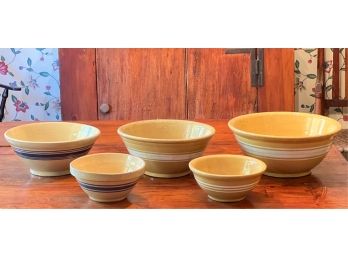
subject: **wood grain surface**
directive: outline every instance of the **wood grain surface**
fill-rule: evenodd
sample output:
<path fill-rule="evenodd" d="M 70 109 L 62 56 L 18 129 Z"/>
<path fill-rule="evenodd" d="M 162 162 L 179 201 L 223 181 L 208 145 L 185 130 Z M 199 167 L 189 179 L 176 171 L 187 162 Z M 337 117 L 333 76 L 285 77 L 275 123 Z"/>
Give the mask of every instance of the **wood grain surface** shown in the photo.
<path fill-rule="evenodd" d="M 95 49 L 81 48 L 75 48 L 71 49 L 65 48 L 59 48 L 60 72 L 61 97 L 62 115 L 63 120 L 96 120 L 98 116 L 97 107 L 97 91 L 96 76 Z"/>
<path fill-rule="evenodd" d="M 188 65 L 187 63 L 188 71 L 187 95 L 188 103 L 188 119 L 199 119 L 203 118 L 210 119 L 228 119 L 239 115 L 257 111 L 256 100 L 257 102 L 257 89 L 251 86 L 250 75 L 250 54 L 225 54 L 225 49 L 188 49 Z"/>
<path fill-rule="evenodd" d="M 320 165 L 313 169 L 312 175 L 300 178 L 285 179 L 263 176 L 260 182 L 254 190 L 250 192 L 245 200 L 237 203 L 221 203 L 208 199 L 206 193 L 199 188 L 192 175 L 174 179 L 162 179 L 145 176 L 141 179 L 127 198 L 120 202 L 106 204 L 94 202 L 82 191 L 73 177 L 69 175 L 53 178 L 33 176 L 8 146 L 1 146 L 0 151 L 1 158 L 0 167 L 0 208 L 348 208 L 348 163 L 336 149 L 332 148 L 327 156 Z M 96 126 L 102 131 L 101 136 L 93 147 L 90 153 L 107 152 L 127 152 L 120 138 L 116 133 L 116 128 L 127 121 L 94 121 L 84 123 Z M 216 134 L 211 141 L 204 154 L 214 154 L 223 153 L 238 154 L 242 153 L 233 135 L 227 127 L 227 120 L 199 120 L 216 127 Z M 4 131 L 4 127 L 11 127 L 0 123 L 0 132 Z M 12 122 L 12 126 L 17 124 Z"/>
<path fill-rule="evenodd" d="M 264 85 L 258 88 L 258 112 L 273 111 L 294 111 L 295 106 L 294 93 L 294 48 L 264 48 Z"/>
<path fill-rule="evenodd" d="M 185 49 L 145 49 L 97 49 L 97 73 L 98 95 L 98 106 L 104 103 L 109 104 L 111 111 L 105 114 L 99 113 L 99 120 L 112 119 L 142 119 L 165 118 L 173 118 L 182 119 L 186 118 L 186 113 L 185 64 Z"/>

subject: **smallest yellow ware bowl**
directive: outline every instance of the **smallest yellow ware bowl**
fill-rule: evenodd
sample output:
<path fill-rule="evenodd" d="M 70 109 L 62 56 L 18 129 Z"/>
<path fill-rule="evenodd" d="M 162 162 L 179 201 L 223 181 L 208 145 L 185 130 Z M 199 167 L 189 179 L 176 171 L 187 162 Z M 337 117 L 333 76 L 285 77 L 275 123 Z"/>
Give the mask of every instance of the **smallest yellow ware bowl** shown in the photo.
<path fill-rule="evenodd" d="M 216 201 L 225 202 L 233 202 L 242 200 L 246 197 L 247 193 L 253 189 L 257 185 L 266 169 L 266 164 L 259 160 L 251 157 L 240 155 L 221 154 L 217 155 L 210 155 L 197 158 L 193 160 L 189 163 L 189 166 L 194 175 L 195 179 L 200 187 L 207 192 L 208 197 Z"/>
<path fill-rule="evenodd" d="M 120 201 L 126 198 L 137 182 L 140 177 L 144 174 L 145 168 L 145 162 L 140 158 L 126 154 L 118 153 L 100 153 L 98 154 L 86 155 L 75 160 L 70 163 L 70 172 L 76 179 L 83 191 L 88 195 L 90 199 L 99 202 L 109 202 Z"/>

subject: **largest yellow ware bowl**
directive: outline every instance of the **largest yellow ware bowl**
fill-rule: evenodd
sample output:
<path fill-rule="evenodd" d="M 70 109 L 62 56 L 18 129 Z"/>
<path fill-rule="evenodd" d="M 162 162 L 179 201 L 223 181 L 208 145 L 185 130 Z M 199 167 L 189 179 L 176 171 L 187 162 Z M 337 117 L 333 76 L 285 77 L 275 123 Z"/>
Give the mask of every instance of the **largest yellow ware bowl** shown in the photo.
<path fill-rule="evenodd" d="M 188 164 L 194 158 L 201 156 L 210 139 L 215 134 L 215 129 L 211 126 L 201 123 L 185 120 L 169 120 L 160 119 L 156 120 L 148 120 L 129 123 L 118 128 L 118 132 L 126 146 L 130 154 L 142 158 L 146 162 L 145 174 L 151 176 L 156 177 L 169 178 L 178 177 L 186 175 L 190 172 Z"/>
<path fill-rule="evenodd" d="M 289 112 L 264 112 L 244 115 L 231 119 L 228 123 L 229 128 L 232 130 L 237 140 L 244 152 L 248 155 L 259 159 L 265 162 L 267 166 L 266 175 L 277 177 L 300 177 L 310 174 L 312 169 L 321 162 L 329 150 L 334 136 L 341 128 L 340 123 L 330 118 L 319 115 L 305 113 Z"/>
<path fill-rule="evenodd" d="M 15 152 L 25 163 L 29 167 L 32 174 L 42 176 L 57 176 L 69 174 L 69 163 L 74 159 L 88 153 L 100 133 L 99 129 L 92 126 L 82 124 L 65 122 L 38 122 L 29 124 L 17 126 L 8 130 L 4 133 L 6 139 L 12 147 Z"/>

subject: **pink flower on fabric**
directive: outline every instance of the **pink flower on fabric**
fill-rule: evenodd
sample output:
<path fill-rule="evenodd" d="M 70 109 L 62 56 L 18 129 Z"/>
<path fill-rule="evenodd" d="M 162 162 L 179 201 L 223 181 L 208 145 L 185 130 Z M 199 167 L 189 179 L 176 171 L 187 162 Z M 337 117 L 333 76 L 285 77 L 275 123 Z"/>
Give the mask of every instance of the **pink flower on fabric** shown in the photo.
<path fill-rule="evenodd" d="M 8 71 L 8 66 L 2 61 L 0 61 L 0 74 L 5 75 L 7 75 Z"/>
<path fill-rule="evenodd" d="M 14 105 L 16 108 L 16 112 L 21 112 L 25 113 L 28 108 L 29 110 L 29 106 L 24 102 L 20 100 L 16 100 L 16 103 L 15 101 Z"/>

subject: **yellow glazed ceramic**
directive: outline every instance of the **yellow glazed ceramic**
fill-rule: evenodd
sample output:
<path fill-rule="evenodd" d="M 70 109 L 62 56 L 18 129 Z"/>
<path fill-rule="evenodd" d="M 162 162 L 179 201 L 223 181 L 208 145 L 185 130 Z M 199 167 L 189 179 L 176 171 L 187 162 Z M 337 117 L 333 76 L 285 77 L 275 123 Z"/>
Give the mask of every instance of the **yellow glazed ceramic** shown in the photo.
<path fill-rule="evenodd" d="M 150 176 L 168 178 L 178 177 L 186 175 L 190 172 L 188 165 L 189 161 L 197 157 L 201 156 L 210 139 L 215 134 L 215 129 L 211 126 L 201 123 L 184 120 L 150 120 L 133 122 L 122 126 L 118 128 L 118 132 L 126 146 L 130 154 L 144 159 L 146 164 L 146 170 L 145 174 Z"/>
<path fill-rule="evenodd" d="M 29 167 L 32 174 L 40 176 L 57 176 L 69 174 L 69 162 L 80 156 L 87 154 L 100 134 L 99 129 L 91 126 L 82 124 L 65 122 L 38 122 L 29 124 L 17 126 L 8 130 L 4 133 L 6 139 L 12 147 L 15 152 L 25 163 Z"/>
<path fill-rule="evenodd" d="M 330 148 L 334 136 L 341 129 L 341 125 L 336 121 L 330 118 L 313 114 L 293 112 L 264 112 L 244 115 L 234 118 L 229 121 L 228 125 L 233 132 L 237 140 L 244 152 L 248 155 L 259 159 L 265 162 L 267 166 L 266 175 L 277 177 L 298 177 L 307 175 L 311 173 L 311 169 L 318 165 L 326 155 Z"/>
<path fill-rule="evenodd" d="M 71 174 L 75 177 L 83 191 L 88 195 L 91 200 L 102 202 L 106 202 L 119 201 L 125 199 L 137 182 L 140 177 L 144 174 L 145 168 L 145 163 L 142 159 L 127 154 L 115 153 L 102 153 L 98 154 L 94 154 L 81 157 L 71 162 L 70 167 Z"/>
<path fill-rule="evenodd" d="M 205 156 L 192 160 L 189 164 L 190 169 L 191 169 L 198 184 L 203 190 L 207 192 L 209 198 L 217 201 L 226 202 L 232 202 L 239 201 L 245 198 L 248 192 L 252 190 L 257 185 L 261 177 L 267 166 L 261 161 L 251 157 L 239 155 L 219 154 L 221 155 L 213 155 Z"/>

